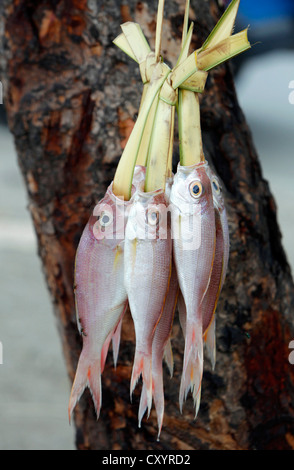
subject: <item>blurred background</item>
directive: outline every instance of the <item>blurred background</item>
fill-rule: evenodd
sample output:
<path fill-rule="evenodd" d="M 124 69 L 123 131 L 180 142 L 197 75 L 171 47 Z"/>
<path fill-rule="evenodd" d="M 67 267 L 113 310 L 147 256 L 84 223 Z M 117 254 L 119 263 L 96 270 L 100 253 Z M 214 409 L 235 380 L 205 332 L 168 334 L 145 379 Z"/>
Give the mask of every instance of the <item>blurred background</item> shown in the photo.
<path fill-rule="evenodd" d="M 0 340 L 3 346 L 3 363 L 0 368 L 0 449 L 35 450 L 74 449 L 74 428 L 68 424 L 67 409 L 70 388 L 52 308 L 37 252 L 36 239 L 27 206 L 27 196 L 20 172 L 12 138 L 6 125 L 4 109 L 0 106 L 0 260 L 0 295 L 1 299 Z M 236 32 L 250 25 L 249 36 L 250 42 L 255 45 L 251 51 L 232 61 L 235 72 L 238 98 L 252 132 L 263 170 L 264 178 L 268 180 L 278 207 L 278 218 L 283 237 L 283 242 L 293 271 L 294 265 L 294 222 L 293 211 L 294 189 L 293 181 L 294 169 L 294 1 L 290 0 L 256 1 L 242 0 Z"/>

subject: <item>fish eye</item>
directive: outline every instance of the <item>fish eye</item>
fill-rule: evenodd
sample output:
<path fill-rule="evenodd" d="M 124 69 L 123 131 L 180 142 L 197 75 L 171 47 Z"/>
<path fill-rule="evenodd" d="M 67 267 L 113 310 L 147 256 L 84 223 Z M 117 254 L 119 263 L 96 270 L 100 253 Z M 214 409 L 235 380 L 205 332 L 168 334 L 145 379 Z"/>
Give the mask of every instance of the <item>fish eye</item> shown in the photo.
<path fill-rule="evenodd" d="M 110 225 L 113 221 L 113 216 L 110 212 L 106 211 L 103 211 L 98 218 L 99 223 L 102 227 L 106 227 Z"/>
<path fill-rule="evenodd" d="M 220 186 L 217 180 L 215 179 L 212 180 L 213 191 L 214 189 L 216 193 L 220 193 Z"/>
<path fill-rule="evenodd" d="M 190 193 L 193 198 L 198 199 L 203 193 L 203 189 L 202 185 L 200 181 L 193 181 L 190 185 Z"/>
<path fill-rule="evenodd" d="M 147 216 L 147 220 L 150 226 L 156 226 L 158 223 L 160 219 L 160 217 L 159 213 L 156 209 L 152 209 L 148 211 Z"/>

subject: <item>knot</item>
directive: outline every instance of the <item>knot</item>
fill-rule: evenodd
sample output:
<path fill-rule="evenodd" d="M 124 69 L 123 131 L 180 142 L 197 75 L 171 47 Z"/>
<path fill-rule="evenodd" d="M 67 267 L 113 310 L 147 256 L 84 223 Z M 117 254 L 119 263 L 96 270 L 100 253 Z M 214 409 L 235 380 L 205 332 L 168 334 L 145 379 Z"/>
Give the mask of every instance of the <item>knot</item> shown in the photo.
<path fill-rule="evenodd" d="M 139 64 L 140 72 L 143 84 L 149 83 L 155 66 L 157 62 L 156 61 L 155 54 L 154 52 L 150 52 L 146 57 L 144 61 L 140 63 Z"/>

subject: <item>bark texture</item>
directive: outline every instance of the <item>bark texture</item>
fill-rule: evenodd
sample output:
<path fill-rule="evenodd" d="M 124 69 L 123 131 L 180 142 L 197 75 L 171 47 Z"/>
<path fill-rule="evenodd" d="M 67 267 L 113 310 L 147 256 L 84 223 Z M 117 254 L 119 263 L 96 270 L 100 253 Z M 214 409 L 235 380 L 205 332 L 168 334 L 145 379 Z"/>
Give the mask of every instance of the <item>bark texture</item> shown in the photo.
<path fill-rule="evenodd" d="M 294 291 L 290 271 L 281 242 L 281 235 L 277 224 L 275 201 L 263 176 L 249 130 L 237 100 L 230 65 L 224 65 L 211 72 L 201 103 L 203 137 L 206 157 L 215 168 L 224 184 L 231 236 L 231 251 L 228 277 L 220 299 L 217 317 L 217 362 L 215 371 L 205 362 L 202 399 L 198 419 L 194 421 L 192 398 L 188 398 L 181 416 L 178 405 L 179 382 L 182 368 L 183 340 L 177 318 L 173 328 L 173 345 L 175 364 L 174 378 L 170 380 L 165 369 L 166 410 L 160 443 L 156 441 L 157 427 L 155 410 L 139 431 L 137 423 L 140 386 L 136 391 L 131 405 L 129 398 L 129 387 L 134 350 L 134 332 L 130 315 L 125 318 L 118 367 L 114 370 L 110 354 L 103 377 L 103 404 L 100 419 L 96 421 L 90 393 L 85 392 L 75 412 L 76 443 L 77 449 L 294 449 L 294 367 L 288 360 L 290 340 L 294 339 L 293 317 Z M 157 1 L 78 0 L 2 0 L 0 8 L 1 75 L 10 130 L 14 135 L 20 166 L 28 190 L 29 207 L 38 238 L 39 251 L 57 319 L 71 386 L 81 348 L 81 339 L 76 328 L 73 281 L 75 251 L 82 231 L 95 204 L 103 195 L 112 178 L 123 148 L 135 122 L 142 89 L 137 66 L 112 44 L 121 23 L 130 20 L 140 23 L 153 48 L 154 42 Z M 180 46 L 185 0 L 166 1 L 163 41 L 163 57 L 175 65 Z M 217 1 L 191 0 L 191 17 L 195 22 L 194 48 L 201 44 L 221 14 Z"/>

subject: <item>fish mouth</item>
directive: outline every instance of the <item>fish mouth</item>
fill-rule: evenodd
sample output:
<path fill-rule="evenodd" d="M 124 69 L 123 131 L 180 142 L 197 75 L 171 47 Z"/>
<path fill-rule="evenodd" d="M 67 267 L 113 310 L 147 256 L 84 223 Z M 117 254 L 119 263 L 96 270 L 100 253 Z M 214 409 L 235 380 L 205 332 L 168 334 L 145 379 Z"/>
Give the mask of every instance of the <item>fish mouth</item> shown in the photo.
<path fill-rule="evenodd" d="M 132 187 L 131 192 L 132 196 L 129 201 L 128 199 L 127 201 L 120 197 L 114 194 L 113 189 L 113 182 L 112 182 L 107 189 L 107 194 L 113 202 L 114 202 L 118 205 L 123 205 L 128 206 L 132 204 L 133 202 L 133 197 L 136 191 L 136 189 L 134 185 L 132 185 Z"/>
<path fill-rule="evenodd" d="M 183 173 L 189 173 L 194 169 L 198 169 L 204 167 L 206 168 L 209 167 L 209 164 L 207 160 L 205 160 L 203 161 L 192 165 L 186 166 L 184 166 L 179 163 L 178 166 L 177 171 L 179 171 Z"/>
<path fill-rule="evenodd" d="M 163 188 L 159 188 L 155 190 L 149 192 L 145 192 L 144 189 L 145 182 L 143 181 L 142 181 L 137 189 L 137 194 L 140 198 L 147 199 L 163 194 L 164 194 L 164 190 Z"/>

